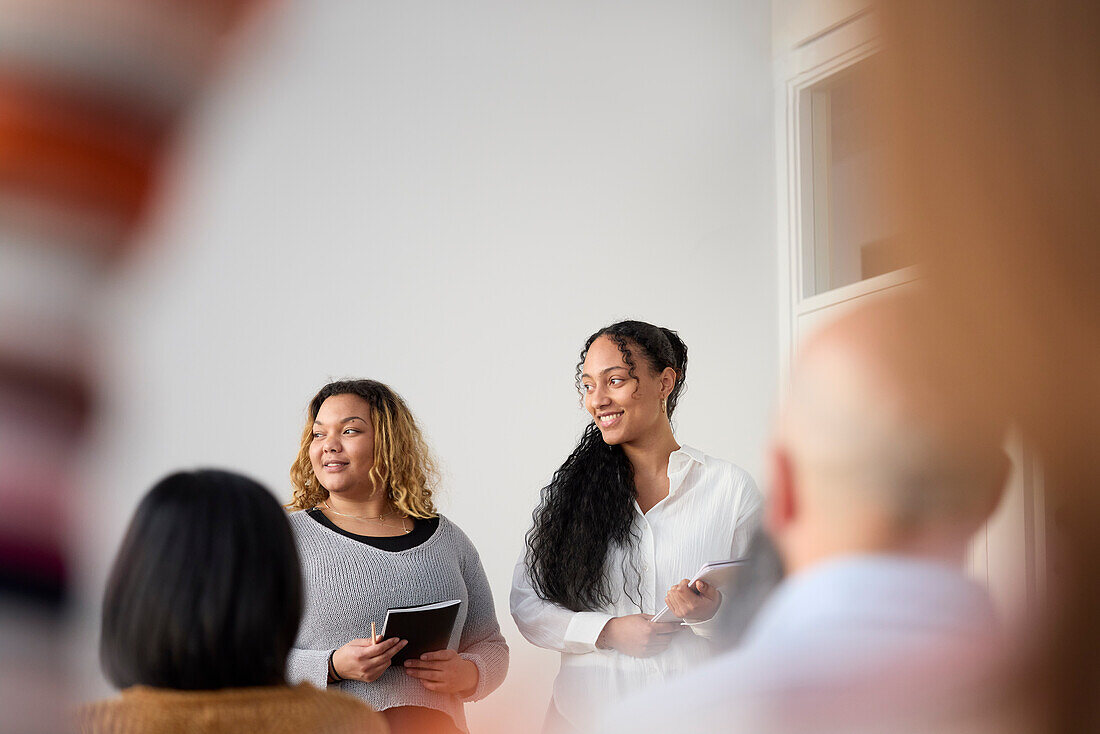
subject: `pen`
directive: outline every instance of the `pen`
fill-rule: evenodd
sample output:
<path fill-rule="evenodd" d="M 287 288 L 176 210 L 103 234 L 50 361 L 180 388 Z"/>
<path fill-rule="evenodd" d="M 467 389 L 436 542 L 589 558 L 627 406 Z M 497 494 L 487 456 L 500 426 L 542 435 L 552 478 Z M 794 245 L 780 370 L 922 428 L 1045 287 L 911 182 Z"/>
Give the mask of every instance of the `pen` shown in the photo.
<path fill-rule="evenodd" d="M 375 623 L 373 620 L 371 623 L 371 635 L 372 643 L 376 641 L 376 628 Z"/>

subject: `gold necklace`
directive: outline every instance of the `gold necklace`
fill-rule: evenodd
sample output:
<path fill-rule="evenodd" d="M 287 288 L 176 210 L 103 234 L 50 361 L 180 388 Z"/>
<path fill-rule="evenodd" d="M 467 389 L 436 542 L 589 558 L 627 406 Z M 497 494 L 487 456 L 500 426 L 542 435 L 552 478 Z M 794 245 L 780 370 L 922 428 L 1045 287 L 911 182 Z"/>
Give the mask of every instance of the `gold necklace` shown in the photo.
<path fill-rule="evenodd" d="M 385 518 L 393 515 L 395 513 L 387 512 L 377 516 L 365 515 L 356 515 L 344 513 L 337 511 L 331 507 L 326 499 L 323 503 L 324 508 L 334 514 L 344 517 L 360 520 L 367 520 L 377 522 L 383 527 L 387 526 Z M 401 528 L 405 534 L 411 533 L 412 529 L 406 526 L 405 519 L 403 515 L 401 518 Z"/>

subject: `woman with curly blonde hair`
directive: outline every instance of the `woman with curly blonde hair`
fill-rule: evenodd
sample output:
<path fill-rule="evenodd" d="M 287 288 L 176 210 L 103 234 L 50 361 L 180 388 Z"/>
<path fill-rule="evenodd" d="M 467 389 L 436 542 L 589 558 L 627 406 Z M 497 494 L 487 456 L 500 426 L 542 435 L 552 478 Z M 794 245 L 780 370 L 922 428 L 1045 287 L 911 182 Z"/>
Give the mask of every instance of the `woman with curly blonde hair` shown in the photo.
<path fill-rule="evenodd" d="M 479 556 L 464 532 L 434 509 L 433 493 L 438 476 L 425 440 L 405 402 L 391 388 L 374 380 L 348 380 L 326 384 L 310 402 L 299 452 L 289 472 L 295 492 L 288 507 L 303 566 L 306 608 L 288 666 L 290 679 L 339 688 L 364 700 L 385 715 L 393 732 L 467 732 L 462 703 L 482 698 L 501 684 L 508 666 L 508 649 L 497 624 L 491 592 Z M 425 605 L 456 599 L 462 602 L 448 647 L 396 664 L 392 662 L 408 641 L 372 635 L 370 622 L 383 620 L 388 609 Z"/>

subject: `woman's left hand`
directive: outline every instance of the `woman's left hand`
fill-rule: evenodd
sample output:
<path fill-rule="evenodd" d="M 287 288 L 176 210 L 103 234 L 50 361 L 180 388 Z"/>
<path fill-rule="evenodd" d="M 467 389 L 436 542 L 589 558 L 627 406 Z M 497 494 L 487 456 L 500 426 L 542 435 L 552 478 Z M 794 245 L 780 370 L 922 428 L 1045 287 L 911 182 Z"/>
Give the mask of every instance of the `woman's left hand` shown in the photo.
<path fill-rule="evenodd" d="M 419 659 L 411 659 L 404 662 L 406 674 L 418 679 L 427 690 L 463 696 L 472 694 L 476 688 L 479 681 L 479 673 L 476 665 L 472 662 L 460 657 L 456 651 L 448 649 L 422 654 Z"/>
<path fill-rule="evenodd" d="M 722 598 L 721 593 L 718 589 L 702 581 L 698 581 L 693 585 L 697 591 L 693 591 L 688 579 L 683 579 L 671 588 L 666 595 L 665 601 L 671 612 L 681 619 L 690 622 L 699 622 L 711 619 L 717 611 L 721 603 Z"/>

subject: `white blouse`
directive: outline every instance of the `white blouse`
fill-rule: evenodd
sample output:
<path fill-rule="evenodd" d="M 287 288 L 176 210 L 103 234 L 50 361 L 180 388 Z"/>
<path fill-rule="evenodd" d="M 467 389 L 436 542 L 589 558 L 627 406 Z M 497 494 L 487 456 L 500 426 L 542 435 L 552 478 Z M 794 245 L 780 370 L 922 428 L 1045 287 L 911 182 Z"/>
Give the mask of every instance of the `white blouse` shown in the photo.
<path fill-rule="evenodd" d="M 678 674 L 701 663 L 711 654 L 710 638 L 721 628 L 725 612 L 737 603 L 726 596 L 716 617 L 677 634 L 669 648 L 652 658 L 634 658 L 613 650 L 597 649 L 595 642 L 610 618 L 640 613 L 654 614 L 664 607 L 664 596 L 674 584 L 693 575 L 706 562 L 744 556 L 761 515 L 763 500 L 750 475 L 739 467 L 685 446 L 669 455 L 669 495 L 644 514 L 635 502 L 635 527 L 639 540 L 633 548 L 611 548 L 606 566 L 614 601 L 610 606 L 592 612 L 575 612 L 539 597 L 533 587 L 522 555 L 516 565 L 510 597 L 511 614 L 524 637 L 536 646 L 561 651 L 561 666 L 554 684 L 553 701 L 560 714 L 578 729 L 590 725 L 602 708 L 643 687 Z M 624 567 L 640 571 L 641 605 L 636 604 L 638 577 L 625 578 Z"/>

